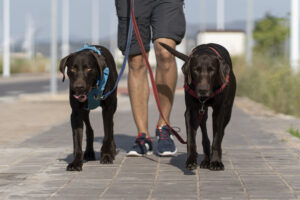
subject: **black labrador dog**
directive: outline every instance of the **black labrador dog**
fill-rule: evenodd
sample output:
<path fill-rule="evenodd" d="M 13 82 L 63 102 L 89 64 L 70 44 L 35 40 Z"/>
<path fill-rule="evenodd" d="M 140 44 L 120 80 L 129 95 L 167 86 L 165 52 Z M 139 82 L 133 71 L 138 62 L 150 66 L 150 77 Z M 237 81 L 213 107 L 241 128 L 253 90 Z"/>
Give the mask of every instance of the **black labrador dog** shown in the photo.
<path fill-rule="evenodd" d="M 95 154 L 93 146 L 94 137 L 94 133 L 89 120 L 89 110 L 87 110 L 87 95 L 96 84 L 97 81 L 100 77 L 103 78 L 103 71 L 107 66 L 109 69 L 109 74 L 105 88 L 104 94 L 113 88 L 118 75 L 113 57 L 109 51 L 109 50 L 102 46 L 94 46 L 101 51 L 101 55 L 91 50 L 84 50 L 70 54 L 60 61 L 60 70 L 63 74 L 63 82 L 65 78 L 65 69 L 67 66 L 67 74 L 70 80 L 69 101 L 72 109 L 71 118 L 71 123 L 73 134 L 73 161 L 67 165 L 67 171 L 82 171 L 83 158 L 85 161 L 95 160 Z M 113 128 L 114 124 L 113 119 L 117 106 L 117 95 L 116 90 L 106 99 L 101 101 L 104 130 L 103 144 L 101 150 L 101 154 L 100 163 L 106 164 L 108 163 L 112 163 L 116 154 L 116 146 L 114 141 Z M 83 123 L 83 121 L 86 127 L 86 148 L 84 154 L 82 153 Z"/>
<path fill-rule="evenodd" d="M 189 56 L 183 54 L 165 44 L 161 43 L 162 46 L 175 56 L 185 61 L 182 70 L 185 76 L 185 99 L 186 107 L 185 118 L 187 134 L 187 153 L 186 168 L 191 170 L 197 168 L 197 157 L 198 157 L 195 137 L 198 127 L 200 126 L 202 133 L 202 142 L 204 155 L 199 168 L 207 168 L 213 170 L 224 170 L 224 166 L 222 162 L 222 150 L 221 145 L 225 128 L 230 121 L 236 88 L 236 80 L 232 68 L 232 64 L 230 56 L 228 52 L 223 46 L 213 43 L 200 45 L 195 48 Z M 211 148 L 210 146 L 210 141 L 208 137 L 206 124 L 208 116 L 208 106 L 213 107 L 212 119 L 213 117 L 213 140 Z"/>

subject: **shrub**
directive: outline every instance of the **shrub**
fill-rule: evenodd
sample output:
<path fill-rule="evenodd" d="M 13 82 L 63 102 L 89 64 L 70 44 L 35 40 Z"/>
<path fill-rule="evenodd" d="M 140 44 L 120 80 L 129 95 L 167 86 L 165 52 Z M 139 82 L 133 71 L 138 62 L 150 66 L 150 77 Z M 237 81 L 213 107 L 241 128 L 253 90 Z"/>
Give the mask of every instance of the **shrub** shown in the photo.
<path fill-rule="evenodd" d="M 17 57 L 11 56 L 10 65 L 11 74 L 12 73 L 27 73 L 44 72 L 49 71 L 48 67 L 50 63 L 49 59 L 41 56 L 37 56 L 35 59 L 29 60 L 25 58 L 21 57 Z M 3 61 L 1 57 L 0 59 L 0 71 L 1 75 L 3 71 Z"/>
<path fill-rule="evenodd" d="M 288 63 L 284 58 L 269 58 L 266 56 L 254 54 L 253 64 L 252 67 L 247 68 L 245 63 L 244 58 L 240 57 L 233 58 L 234 68 L 235 73 L 237 77 L 237 95 L 242 96 L 248 97 L 253 100 L 261 103 L 272 109 L 277 112 L 293 115 L 300 116 L 300 94 L 299 90 L 300 84 L 300 73 L 293 72 Z"/>

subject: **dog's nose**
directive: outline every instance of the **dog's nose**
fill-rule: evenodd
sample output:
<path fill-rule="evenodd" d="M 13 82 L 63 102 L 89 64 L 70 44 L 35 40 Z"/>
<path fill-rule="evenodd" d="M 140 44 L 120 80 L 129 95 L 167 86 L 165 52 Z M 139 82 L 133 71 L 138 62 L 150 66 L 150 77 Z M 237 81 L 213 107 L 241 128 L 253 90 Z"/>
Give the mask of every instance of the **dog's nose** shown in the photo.
<path fill-rule="evenodd" d="M 84 87 L 82 86 L 77 86 L 76 85 L 75 90 L 80 91 L 84 89 Z"/>
<path fill-rule="evenodd" d="M 85 87 L 84 86 L 83 84 L 75 84 L 74 87 L 75 90 L 78 91 L 83 91 Z"/>
<path fill-rule="evenodd" d="M 209 89 L 208 85 L 200 85 L 198 89 L 198 92 L 200 96 L 207 96 L 208 94 Z"/>

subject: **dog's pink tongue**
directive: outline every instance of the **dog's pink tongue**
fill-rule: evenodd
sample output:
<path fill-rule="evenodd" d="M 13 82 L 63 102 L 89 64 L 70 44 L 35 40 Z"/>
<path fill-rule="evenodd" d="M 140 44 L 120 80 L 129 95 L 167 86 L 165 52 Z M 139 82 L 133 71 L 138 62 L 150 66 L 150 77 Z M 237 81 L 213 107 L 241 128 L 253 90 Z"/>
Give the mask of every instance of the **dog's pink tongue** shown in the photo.
<path fill-rule="evenodd" d="M 85 102 L 87 99 L 87 95 L 73 95 L 75 99 L 76 98 L 79 102 Z"/>

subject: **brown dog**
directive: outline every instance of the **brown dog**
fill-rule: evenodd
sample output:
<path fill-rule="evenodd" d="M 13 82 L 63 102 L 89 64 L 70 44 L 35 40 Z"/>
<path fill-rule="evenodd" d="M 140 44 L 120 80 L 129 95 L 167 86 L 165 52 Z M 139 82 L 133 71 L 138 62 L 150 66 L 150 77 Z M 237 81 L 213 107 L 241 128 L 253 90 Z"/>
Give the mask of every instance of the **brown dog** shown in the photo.
<path fill-rule="evenodd" d="M 104 94 L 112 89 L 116 81 L 118 76 L 114 60 L 110 52 L 105 47 L 99 46 L 94 46 L 97 50 L 101 51 L 101 55 L 96 52 L 88 49 L 73 53 L 61 60 L 60 65 L 60 71 L 64 74 L 66 66 L 67 68 L 67 73 L 70 80 L 70 103 L 72 110 L 71 119 L 71 123 L 73 134 L 73 145 L 74 149 L 73 153 L 74 157 L 72 162 L 67 167 L 67 171 L 81 171 L 82 169 L 83 157 L 86 161 L 95 160 L 95 155 L 93 145 L 94 137 L 94 133 L 89 120 L 89 110 L 87 109 L 88 101 L 87 99 L 90 92 L 95 87 L 98 80 L 103 80 L 103 71 L 107 66 L 109 69 L 109 73 L 106 85 L 105 84 Z M 116 147 L 113 135 L 113 119 L 117 104 L 117 95 L 116 90 L 106 99 L 101 101 L 102 113 L 104 129 L 104 133 L 103 144 L 101 150 L 101 155 L 100 162 L 105 164 L 108 163 L 112 163 L 115 157 L 116 151 Z M 86 149 L 83 156 L 82 150 L 83 122 L 85 123 L 87 140 Z"/>
<path fill-rule="evenodd" d="M 196 47 L 189 56 L 183 54 L 165 44 L 161 43 L 162 46 L 175 56 L 185 61 L 182 70 L 185 76 L 185 95 L 186 109 L 185 116 L 187 136 L 187 153 L 186 168 L 191 169 L 195 169 L 197 166 L 197 149 L 195 139 L 196 133 L 199 126 L 200 125 L 202 133 L 202 142 L 204 155 L 200 165 L 201 168 L 207 168 L 213 170 L 224 170 L 224 166 L 222 162 L 222 150 L 221 145 L 225 128 L 229 122 L 231 117 L 232 108 L 235 96 L 236 86 L 236 80 L 232 68 L 232 64 L 230 56 L 228 52 L 223 46 L 214 43 L 201 45 Z M 207 133 L 207 128 L 206 126 L 208 106 L 213 107 L 213 139 L 212 146 L 210 149 L 210 142 Z"/>

